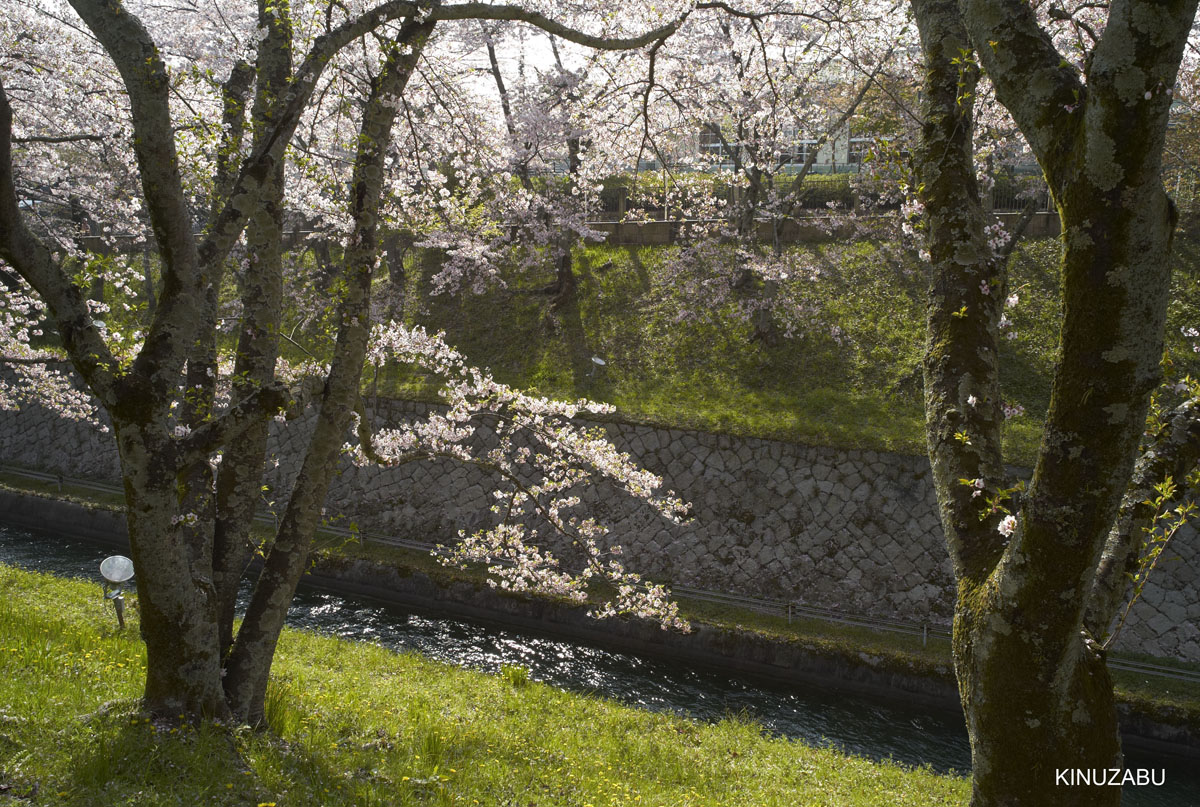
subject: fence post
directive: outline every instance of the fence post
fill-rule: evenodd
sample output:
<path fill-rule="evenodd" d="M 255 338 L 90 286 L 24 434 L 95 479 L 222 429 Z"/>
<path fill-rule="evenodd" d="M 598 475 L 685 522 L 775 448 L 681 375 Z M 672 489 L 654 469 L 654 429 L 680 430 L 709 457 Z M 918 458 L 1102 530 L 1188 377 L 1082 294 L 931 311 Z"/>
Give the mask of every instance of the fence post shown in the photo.
<path fill-rule="evenodd" d="M 927 646 L 928 632 L 928 625 L 923 622 L 922 629 L 922 643 L 923 647 Z"/>

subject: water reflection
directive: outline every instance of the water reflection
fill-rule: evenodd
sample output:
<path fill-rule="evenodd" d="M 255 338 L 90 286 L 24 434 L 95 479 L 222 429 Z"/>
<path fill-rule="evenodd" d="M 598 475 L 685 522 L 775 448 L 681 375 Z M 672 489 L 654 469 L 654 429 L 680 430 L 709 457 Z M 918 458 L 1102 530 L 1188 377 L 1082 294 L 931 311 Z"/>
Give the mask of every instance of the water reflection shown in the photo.
<path fill-rule="evenodd" d="M 856 754 L 877 758 L 890 757 L 912 765 L 929 764 L 938 771 L 965 770 L 970 765 L 962 723 L 952 714 L 931 714 L 882 702 L 874 702 L 818 687 L 767 688 L 723 675 L 568 642 L 453 620 L 410 615 L 385 605 L 362 605 L 329 593 L 308 591 L 298 596 L 289 614 L 290 623 L 349 638 L 362 638 L 365 633 L 387 647 L 414 650 L 435 659 L 495 673 L 503 665 L 518 664 L 530 668 L 530 677 L 564 689 L 594 693 L 651 709 L 676 712 L 709 721 L 733 714 L 750 716 L 772 732 L 837 747 Z"/>

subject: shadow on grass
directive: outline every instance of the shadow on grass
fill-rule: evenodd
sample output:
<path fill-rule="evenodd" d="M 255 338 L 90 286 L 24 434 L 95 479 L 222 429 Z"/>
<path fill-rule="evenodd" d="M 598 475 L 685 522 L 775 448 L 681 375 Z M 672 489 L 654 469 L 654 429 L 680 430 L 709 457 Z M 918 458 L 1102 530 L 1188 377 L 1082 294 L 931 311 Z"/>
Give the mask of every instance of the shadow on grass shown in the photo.
<path fill-rule="evenodd" d="M 213 724 L 203 724 L 198 727 L 160 720 L 151 720 L 140 712 L 129 710 L 87 718 L 76 737 L 81 746 L 75 757 L 71 774 L 61 783 L 64 796 L 71 804 L 154 803 L 229 804 L 258 804 L 275 800 L 272 793 L 253 772 L 238 750 L 238 738 L 225 727 Z"/>
<path fill-rule="evenodd" d="M 585 255 L 580 255 L 574 263 L 576 278 L 576 288 L 555 310 L 547 312 L 547 316 L 556 320 L 566 354 L 566 358 L 570 365 L 573 390 L 576 395 L 590 395 L 597 386 L 597 370 L 602 368 L 591 361 L 596 352 L 589 342 L 583 319 L 580 296 L 595 285 L 589 261 Z"/>
<path fill-rule="evenodd" d="M 643 293 L 648 291 L 651 287 L 651 280 L 648 272 L 641 258 L 640 248 L 635 246 L 625 246 L 623 249 L 627 257 L 629 265 L 631 266 L 638 279 L 640 287 Z"/>
<path fill-rule="evenodd" d="M 53 794 L 71 804 L 104 805 L 118 803 L 220 805 L 353 805 L 379 802 L 381 795 L 400 786 L 418 796 L 434 794 L 443 783 L 435 777 L 403 777 L 395 771 L 406 768 L 407 750 L 395 754 L 389 736 L 380 730 L 370 738 L 356 728 L 325 730 L 332 740 L 302 742 L 282 738 L 272 727 L 259 731 L 233 729 L 210 722 L 196 726 L 147 717 L 131 709 L 84 720 L 84 727 L 68 741 L 79 743 L 70 775 L 55 784 Z M 288 730 L 286 736 L 294 736 L 302 718 L 295 702 L 275 710 Z M 326 755 L 317 751 L 318 745 L 330 747 Z"/>

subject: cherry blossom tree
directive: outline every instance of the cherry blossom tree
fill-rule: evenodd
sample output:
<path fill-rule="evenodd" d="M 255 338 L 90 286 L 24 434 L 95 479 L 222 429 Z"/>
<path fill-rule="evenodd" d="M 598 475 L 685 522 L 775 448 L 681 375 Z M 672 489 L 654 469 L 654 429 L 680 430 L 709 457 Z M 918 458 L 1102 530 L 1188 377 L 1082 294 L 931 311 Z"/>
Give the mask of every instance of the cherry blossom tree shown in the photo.
<path fill-rule="evenodd" d="M 729 305 L 752 323 L 753 338 L 776 344 L 782 330 L 789 336 L 814 321 L 814 307 L 803 300 L 804 279 L 819 271 L 798 252 L 785 249 L 803 215 L 805 225 L 831 233 L 844 227 L 846 216 L 831 216 L 816 188 L 839 183 L 813 183 L 818 170 L 833 171 L 846 181 L 863 160 L 861 151 L 850 152 L 849 134 L 859 125 L 857 114 L 881 77 L 899 69 L 896 50 L 906 39 L 904 19 L 886 4 L 827 4 L 809 7 L 760 5 L 694 23 L 708 25 L 691 38 L 675 38 L 658 53 L 656 74 L 661 86 L 647 88 L 648 111 L 656 117 L 648 149 L 668 167 L 668 207 L 690 221 L 679 230 L 684 247 L 667 263 L 668 287 L 695 290 L 688 300 L 693 310 Z M 695 170 L 715 176 L 711 191 L 695 180 Z M 682 138 L 691 153 L 670 146 Z"/>
<path fill-rule="evenodd" d="M 958 585 L 953 654 L 973 755 L 973 805 L 1117 804 L 1119 788 L 1055 788 L 1055 769 L 1121 767 L 1121 753 L 1113 695 L 1103 642 L 1124 586 L 1102 572 L 1109 559 L 1128 551 L 1139 493 L 1156 474 L 1172 472 L 1173 462 L 1144 462 L 1122 509 L 1146 421 L 1148 397 L 1159 381 L 1175 212 L 1161 181 L 1163 144 L 1176 76 L 1196 10 L 1196 2 L 1082 4 L 1077 14 L 1058 6 L 1035 7 L 1010 0 L 913 0 L 925 58 L 922 144 L 916 156 L 932 266 L 925 373 L 928 443 L 943 523 Z M 1062 222 L 1063 318 L 1060 355 L 1042 444 L 1028 491 L 1017 490 L 1006 475 L 1000 444 L 1001 401 L 996 352 L 1006 288 L 1006 266 L 989 243 L 972 160 L 974 92 L 982 69 L 1019 127 L 1046 176 Z M 1174 429 L 1164 427 L 1165 445 L 1187 445 L 1188 419 L 1182 411 Z"/>
<path fill-rule="evenodd" d="M 112 424 L 120 455 L 132 552 L 140 583 L 141 628 L 147 647 L 146 709 L 156 713 L 260 721 L 274 647 L 321 518 L 322 504 L 358 403 L 361 374 L 370 344 L 371 299 L 390 150 L 416 74 L 427 85 L 424 56 L 439 27 L 457 20 L 524 21 L 587 48 L 636 49 L 668 37 L 690 10 L 686 3 L 605 13 L 601 7 L 417 3 L 199 3 L 185 10 L 107 0 L 27 0 L 7 19 L 0 75 L 0 252 L 8 285 L 4 345 L 21 380 L 4 388 L 6 398 L 36 394 L 80 411 L 85 405 L 52 365 L 67 360 Z M 330 315 L 335 335 L 325 360 L 295 369 L 279 360 L 286 210 L 340 239 Z M 247 531 L 261 482 L 267 424 L 273 416 L 298 416 L 309 404 L 317 410 L 311 440 L 239 631 L 232 633 L 232 596 L 254 546 Z M 633 474 L 632 467 L 558 425 L 542 433 L 548 470 L 560 475 L 574 461 L 624 481 L 631 492 L 653 499 L 652 480 Z M 530 488 L 521 503 L 544 507 L 555 527 L 573 531 L 586 549 L 602 529 L 570 514 L 568 488 L 513 475 Z M 123 240 L 148 244 L 156 255 L 153 314 L 137 294 L 145 273 L 114 248 Z M 662 606 L 661 592 L 622 593 L 604 612 Z M 237 319 L 237 345 L 227 358 L 218 332 L 227 315 Z M 231 269 L 238 293 L 233 313 L 220 292 Z M 103 278 L 120 309 L 96 297 L 93 278 Z M 559 415 L 520 399 L 534 420 Z M 633 582 L 607 560 L 603 567 L 624 587 Z M 41 314 L 54 340 L 26 323 Z M 661 505 L 677 516 L 673 499 Z"/>
<path fill-rule="evenodd" d="M 445 256 L 432 280 L 436 292 L 450 292 L 465 288 L 477 291 L 505 283 L 524 272 L 554 267 L 554 281 L 541 291 L 554 296 L 554 307 L 561 307 L 573 297 L 576 281 L 572 267 L 572 249 L 583 240 L 601 241 L 604 235 L 588 224 L 597 214 L 603 179 L 622 170 L 624 153 L 614 142 L 614 120 L 629 100 L 616 79 L 636 69 L 636 56 L 616 54 L 616 61 L 629 60 L 622 66 L 604 58 L 606 52 L 587 52 L 551 36 L 530 40 L 519 26 L 482 26 L 478 38 L 487 58 L 478 70 L 491 78 L 483 93 L 467 84 L 468 108 L 484 111 L 475 132 L 495 129 L 491 137 L 472 141 L 444 141 L 436 172 L 411 163 L 403 169 L 411 186 L 414 176 L 429 184 L 430 204 L 412 204 L 412 194 L 398 217 L 408 231 L 418 233 L 416 245 L 440 250 Z M 596 139 L 604 142 L 606 148 L 593 148 Z"/>

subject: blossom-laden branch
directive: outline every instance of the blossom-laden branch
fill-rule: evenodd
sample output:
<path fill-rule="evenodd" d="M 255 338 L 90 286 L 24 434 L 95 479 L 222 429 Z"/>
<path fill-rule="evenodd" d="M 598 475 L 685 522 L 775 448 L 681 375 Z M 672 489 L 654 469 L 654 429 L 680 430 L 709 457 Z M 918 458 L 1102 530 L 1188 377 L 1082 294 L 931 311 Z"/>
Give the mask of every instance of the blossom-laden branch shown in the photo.
<path fill-rule="evenodd" d="M 42 318 L 43 306 L 29 292 L 22 282 L 17 279 L 6 291 L 6 295 L 0 305 L 0 363 L 6 367 L 6 378 L 0 378 L 0 410 L 14 410 L 29 402 L 48 406 L 65 418 L 90 422 L 102 431 L 108 429 L 97 421 L 95 400 L 77 385 L 70 372 L 70 361 L 62 351 L 37 346 L 45 341 Z"/>
<path fill-rule="evenodd" d="M 58 329 L 64 345 L 72 354 L 77 369 L 103 403 L 111 403 L 117 364 L 90 316 L 89 306 L 80 289 L 61 272 L 56 256 L 26 225 L 20 210 L 15 183 L 12 148 L 13 112 L 2 80 L 0 80 L 0 263 L 10 267 L 35 290 L 58 320 Z M 37 328 L 9 318 L 11 313 L 22 314 L 21 321 L 41 307 L 14 286 L 20 286 L 16 280 L 9 280 L 3 335 L 5 353 L 15 346 L 19 355 L 28 358 L 22 345 L 29 342 L 30 330 Z M 29 391 L 50 392 L 50 401 L 71 401 L 64 409 L 86 419 L 92 410 L 80 408 L 78 397 L 66 393 L 72 386 L 52 371 L 32 371 L 25 376 L 31 380 L 36 372 L 40 380 Z M 14 396 L 12 387 L 0 391 L 0 405 L 13 405 L 22 395 Z"/>
<path fill-rule="evenodd" d="M 439 559 L 450 566 L 483 561 L 494 578 L 491 585 L 515 592 L 535 591 L 586 603 L 590 582 L 600 582 L 615 589 L 611 597 L 588 612 L 596 618 L 625 615 L 655 620 L 664 628 L 689 629 L 663 585 L 645 585 L 617 559 L 622 548 L 601 544 L 609 530 L 594 518 L 579 513 L 581 491 L 602 481 L 611 482 L 676 524 L 687 518 L 688 506 L 670 492 L 661 493 L 662 479 L 636 465 L 630 456 L 616 449 L 601 429 L 584 427 L 573 421 L 581 413 L 603 414 L 614 410 L 611 406 L 582 399 L 573 403 L 534 397 L 495 381 L 487 371 L 470 366 L 462 355 L 444 342 L 443 335 L 391 323 L 375 326 L 368 361 L 377 367 L 390 360 L 415 366 L 440 378 L 447 411 L 430 413 L 426 418 L 372 433 L 360 404 L 357 418 L 358 444 L 345 446 L 358 464 L 377 463 L 388 468 L 423 459 L 445 458 L 480 467 L 499 478 L 492 509 L 497 523 L 463 538 L 452 550 L 439 547 Z M 536 546 L 542 534 L 566 540 L 582 557 L 581 571 L 566 571 L 556 556 Z"/>

